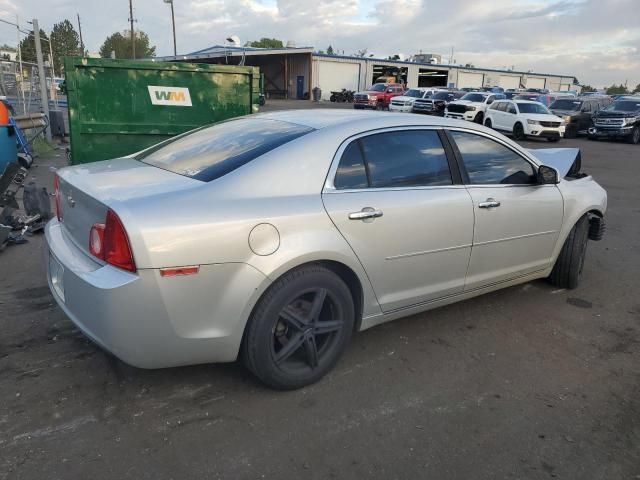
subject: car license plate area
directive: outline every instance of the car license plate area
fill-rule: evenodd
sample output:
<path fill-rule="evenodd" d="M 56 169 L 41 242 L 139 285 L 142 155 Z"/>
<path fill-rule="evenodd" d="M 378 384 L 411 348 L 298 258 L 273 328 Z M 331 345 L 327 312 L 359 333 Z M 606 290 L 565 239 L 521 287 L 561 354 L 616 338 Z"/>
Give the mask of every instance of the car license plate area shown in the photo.
<path fill-rule="evenodd" d="M 64 282 L 64 268 L 60 262 L 56 259 L 54 255 L 50 251 L 49 260 L 49 275 L 51 284 L 54 291 L 63 302 L 65 301 Z"/>

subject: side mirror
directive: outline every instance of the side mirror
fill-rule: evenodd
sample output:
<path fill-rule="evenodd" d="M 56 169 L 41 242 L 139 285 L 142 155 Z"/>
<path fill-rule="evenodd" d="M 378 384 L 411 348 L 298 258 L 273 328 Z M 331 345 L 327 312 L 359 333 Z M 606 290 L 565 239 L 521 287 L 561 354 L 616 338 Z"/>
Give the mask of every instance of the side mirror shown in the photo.
<path fill-rule="evenodd" d="M 560 182 L 558 172 L 557 170 L 549 166 L 541 165 L 538 170 L 537 176 L 537 180 L 538 184 L 557 184 Z"/>

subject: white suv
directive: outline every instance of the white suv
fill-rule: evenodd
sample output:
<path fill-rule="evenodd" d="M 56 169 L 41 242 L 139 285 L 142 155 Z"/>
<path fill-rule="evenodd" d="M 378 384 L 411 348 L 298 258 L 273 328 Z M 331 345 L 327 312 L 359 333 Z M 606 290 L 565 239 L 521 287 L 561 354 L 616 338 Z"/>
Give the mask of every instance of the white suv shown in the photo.
<path fill-rule="evenodd" d="M 397 96 L 392 98 L 388 109 L 393 112 L 411 112 L 413 107 L 414 101 L 419 98 L 425 98 L 438 91 L 431 88 L 411 88 L 401 96 Z"/>
<path fill-rule="evenodd" d="M 498 94 L 487 92 L 469 92 L 459 99 L 450 103 L 445 110 L 445 117 L 471 121 L 482 124 L 484 119 L 484 114 L 488 107 L 498 98 L 504 98 L 504 94 Z"/>
<path fill-rule="evenodd" d="M 523 139 L 528 136 L 533 136 L 545 138 L 549 141 L 554 142 L 565 136 L 565 122 L 559 117 L 552 114 L 543 104 L 534 101 L 518 100 L 513 101 L 507 100 L 495 101 L 486 112 L 484 125 L 500 131 L 512 133 L 515 139 Z"/>

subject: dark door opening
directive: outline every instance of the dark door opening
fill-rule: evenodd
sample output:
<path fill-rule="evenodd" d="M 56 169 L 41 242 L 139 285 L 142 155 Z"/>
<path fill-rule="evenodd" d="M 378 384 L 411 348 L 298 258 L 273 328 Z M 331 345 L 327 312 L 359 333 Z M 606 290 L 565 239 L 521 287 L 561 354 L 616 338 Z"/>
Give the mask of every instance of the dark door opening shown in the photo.
<path fill-rule="evenodd" d="M 297 85 L 296 98 L 301 100 L 304 99 L 304 76 L 297 76 Z"/>

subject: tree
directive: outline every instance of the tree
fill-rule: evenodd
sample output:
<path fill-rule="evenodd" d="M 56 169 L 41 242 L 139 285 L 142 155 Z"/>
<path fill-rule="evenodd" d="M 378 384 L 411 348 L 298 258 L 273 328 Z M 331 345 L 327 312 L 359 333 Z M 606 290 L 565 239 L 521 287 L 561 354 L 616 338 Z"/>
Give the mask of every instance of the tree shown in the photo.
<path fill-rule="evenodd" d="M 283 48 L 284 46 L 283 41 L 273 38 L 266 38 L 264 37 L 260 39 L 261 40 L 248 42 L 248 47 L 261 48 Z"/>
<path fill-rule="evenodd" d="M 54 24 L 50 37 L 54 60 L 54 65 L 56 72 L 61 72 L 63 63 L 63 57 L 83 54 L 80 49 L 79 36 L 75 30 L 72 23 L 66 19 L 61 22 Z"/>
<path fill-rule="evenodd" d="M 369 49 L 365 48 L 357 51 L 354 55 L 354 56 L 359 57 L 365 57 L 367 54 L 368 50 Z"/>
<path fill-rule="evenodd" d="M 640 82 L 634 89 L 632 93 L 640 93 Z"/>
<path fill-rule="evenodd" d="M 333 47 L 330 45 L 329 45 L 326 52 L 328 56 L 329 55 L 335 55 Z"/>
<path fill-rule="evenodd" d="M 581 93 L 594 92 L 598 91 L 597 90 L 597 89 L 589 85 L 583 85 L 581 88 Z"/>
<path fill-rule="evenodd" d="M 393 55 L 388 57 L 388 61 L 389 60 L 397 61 L 401 59 L 399 54 L 395 54 Z"/>
<path fill-rule="evenodd" d="M 22 59 L 22 61 L 35 63 L 37 62 L 35 44 L 35 38 L 34 33 L 32 30 L 20 43 L 20 48 Z M 44 31 L 40 29 L 41 44 L 43 52 L 48 51 L 48 43 L 44 40 L 48 40 L 48 37 Z"/>
<path fill-rule="evenodd" d="M 629 93 L 627 88 L 622 84 L 621 84 L 617 87 L 614 83 L 612 86 L 607 88 L 606 90 L 606 94 L 608 95 L 621 94 L 625 94 Z"/>
<path fill-rule="evenodd" d="M 122 32 L 117 32 L 107 37 L 100 48 L 99 52 L 101 57 L 106 58 L 111 57 L 111 52 L 115 52 L 116 58 L 133 58 L 132 52 L 132 48 L 129 29 Z M 147 34 L 141 30 L 135 33 L 135 58 L 145 58 L 155 56 L 156 46 L 150 46 L 150 40 Z"/>

